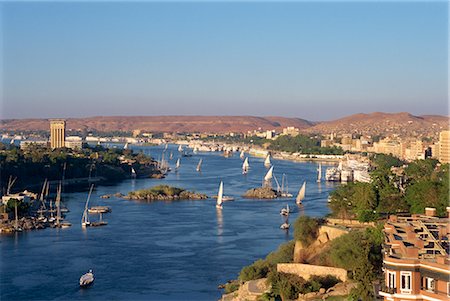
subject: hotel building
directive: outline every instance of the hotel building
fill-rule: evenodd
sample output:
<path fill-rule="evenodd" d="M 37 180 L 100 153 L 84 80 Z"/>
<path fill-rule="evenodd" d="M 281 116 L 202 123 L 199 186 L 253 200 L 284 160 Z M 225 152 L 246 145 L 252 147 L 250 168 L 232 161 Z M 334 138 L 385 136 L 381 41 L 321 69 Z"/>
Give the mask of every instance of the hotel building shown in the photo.
<path fill-rule="evenodd" d="M 55 120 L 50 120 L 50 145 L 52 149 L 65 147 L 65 128 L 66 124 L 65 120 L 61 119 L 53 119 Z"/>
<path fill-rule="evenodd" d="M 414 214 L 408 217 L 390 216 L 384 227 L 385 236 L 383 266 L 385 281 L 379 293 L 387 301 L 425 300 L 429 301 L 440 300 L 449 300 L 450 294 L 450 289 L 449 243 L 450 232 L 449 219 L 436 217 L 436 208 L 425 208 L 425 215 Z M 449 214 L 450 207 L 446 207 Z"/>

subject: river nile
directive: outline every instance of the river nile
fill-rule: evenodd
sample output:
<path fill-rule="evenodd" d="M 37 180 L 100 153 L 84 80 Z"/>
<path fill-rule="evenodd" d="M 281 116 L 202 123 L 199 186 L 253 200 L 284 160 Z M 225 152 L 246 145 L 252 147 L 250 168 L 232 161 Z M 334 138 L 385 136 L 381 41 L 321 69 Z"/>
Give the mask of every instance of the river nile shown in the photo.
<path fill-rule="evenodd" d="M 80 224 L 87 193 L 64 193 L 63 201 L 70 211 L 66 216 L 66 220 L 72 223 L 72 227 L 65 229 L 48 229 L 25 232 L 1 237 L 1 300 L 217 300 L 222 292 L 217 285 L 236 278 L 241 268 L 266 255 L 277 248 L 279 244 L 292 239 L 292 226 L 290 232 L 278 229 L 283 220 L 278 211 L 288 203 L 296 211 L 289 217 L 292 224 L 300 214 L 323 216 L 328 213 L 327 202 L 328 193 L 336 186 L 324 182 L 316 183 L 316 163 L 299 163 L 277 160 L 272 160 L 275 176 L 280 180 L 284 172 L 289 182 L 289 192 L 295 195 L 303 182 L 307 181 L 306 198 L 302 207 L 298 209 L 293 199 L 263 200 L 242 199 L 241 195 L 248 189 L 259 186 L 266 171 L 261 158 L 250 157 L 250 172 L 245 177 L 241 173 L 242 161 L 237 154 L 230 158 L 223 157 L 221 153 L 200 153 L 191 157 L 182 157 L 179 173 L 172 171 L 164 180 L 148 179 L 126 180 L 115 186 L 97 186 L 92 196 L 90 205 L 109 205 L 113 213 L 103 215 L 109 225 L 102 227 L 82 229 Z M 146 203 L 115 198 L 101 199 L 101 195 L 119 192 L 123 193 L 160 184 L 166 184 L 200 192 L 212 196 L 216 194 L 221 179 L 224 183 L 224 194 L 235 197 L 235 202 L 225 202 L 222 211 L 216 211 L 214 198 L 206 200 Z M 93 269 L 96 280 L 90 288 L 80 289 L 78 285 L 79 277 L 89 269 Z M 162 153 L 162 147 L 137 147 L 133 150 L 141 150 L 157 159 Z M 173 168 L 178 155 L 175 145 L 168 149 L 174 153 L 174 158 L 169 162 Z M 203 158 L 202 173 L 195 171 L 199 158 Z"/>

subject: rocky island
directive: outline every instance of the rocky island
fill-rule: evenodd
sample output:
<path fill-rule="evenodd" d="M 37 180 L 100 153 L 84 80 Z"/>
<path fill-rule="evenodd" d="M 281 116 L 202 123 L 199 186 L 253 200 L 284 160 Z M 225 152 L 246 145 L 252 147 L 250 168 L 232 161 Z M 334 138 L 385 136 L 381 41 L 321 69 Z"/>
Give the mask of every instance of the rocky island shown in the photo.
<path fill-rule="evenodd" d="M 268 199 L 273 199 L 278 197 L 277 191 L 276 191 L 269 187 L 257 187 L 259 188 L 254 188 L 247 191 L 243 196 L 245 198 Z"/>
<path fill-rule="evenodd" d="M 125 199 L 133 200 L 154 201 L 161 201 L 184 200 L 196 200 L 207 199 L 208 197 L 207 195 L 199 193 L 189 191 L 181 188 L 173 187 L 166 185 L 159 185 L 148 189 L 145 189 L 129 192 L 127 196 L 124 196 Z"/>

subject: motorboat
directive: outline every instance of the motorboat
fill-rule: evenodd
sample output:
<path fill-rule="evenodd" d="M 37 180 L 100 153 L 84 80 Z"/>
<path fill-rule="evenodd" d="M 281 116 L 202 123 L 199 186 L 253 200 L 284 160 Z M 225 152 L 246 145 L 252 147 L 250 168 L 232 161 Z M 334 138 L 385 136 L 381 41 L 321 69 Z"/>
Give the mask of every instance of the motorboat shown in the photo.
<path fill-rule="evenodd" d="M 88 270 L 90 271 L 86 273 L 81 276 L 79 282 L 80 287 L 86 287 L 90 285 L 94 282 L 94 275 L 92 270 Z"/>

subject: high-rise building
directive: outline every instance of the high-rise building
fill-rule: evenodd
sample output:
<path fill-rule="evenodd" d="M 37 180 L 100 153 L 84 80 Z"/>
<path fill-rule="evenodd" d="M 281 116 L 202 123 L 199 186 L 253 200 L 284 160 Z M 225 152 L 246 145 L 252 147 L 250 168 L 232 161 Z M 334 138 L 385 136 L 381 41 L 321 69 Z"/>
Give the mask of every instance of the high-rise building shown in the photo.
<path fill-rule="evenodd" d="M 439 136 L 439 161 L 442 163 L 450 163 L 450 131 L 442 131 Z"/>
<path fill-rule="evenodd" d="M 52 149 L 65 147 L 65 128 L 66 124 L 65 120 L 61 119 L 53 119 L 55 120 L 50 120 L 50 145 Z"/>

